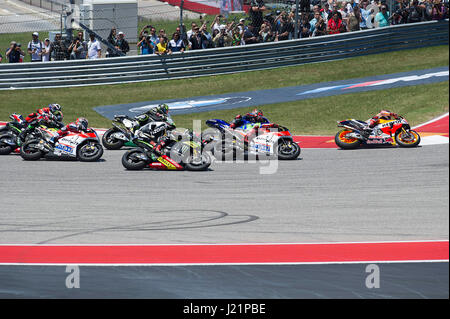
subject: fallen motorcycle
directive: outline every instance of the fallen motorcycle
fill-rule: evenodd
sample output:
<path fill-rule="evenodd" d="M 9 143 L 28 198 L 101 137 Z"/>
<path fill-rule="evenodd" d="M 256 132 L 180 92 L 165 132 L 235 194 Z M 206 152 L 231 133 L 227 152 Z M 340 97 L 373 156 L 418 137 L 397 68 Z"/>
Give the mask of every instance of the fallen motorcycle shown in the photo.
<path fill-rule="evenodd" d="M 401 147 L 414 147 L 418 146 L 421 140 L 420 136 L 416 131 L 412 130 L 407 120 L 402 117 L 392 120 L 380 120 L 379 124 L 375 126 L 369 134 L 363 130 L 367 127 L 367 123 L 360 120 L 350 119 L 338 122 L 338 127 L 343 127 L 344 129 L 338 132 L 335 136 L 335 141 L 336 145 L 343 149 L 355 149 L 363 145 L 397 145 Z"/>
<path fill-rule="evenodd" d="M 70 158 L 79 160 L 85 162 L 91 162 L 99 160 L 103 154 L 103 148 L 100 143 L 100 139 L 94 129 L 88 129 L 87 131 L 78 133 L 71 133 L 61 138 L 60 137 L 53 147 L 49 142 L 51 138 L 55 136 L 56 133 L 54 129 L 50 129 L 40 127 L 35 130 L 39 130 L 42 136 L 40 139 L 35 139 L 27 141 L 21 146 L 20 153 L 21 157 L 25 160 L 38 160 L 44 157 L 57 158 Z"/>

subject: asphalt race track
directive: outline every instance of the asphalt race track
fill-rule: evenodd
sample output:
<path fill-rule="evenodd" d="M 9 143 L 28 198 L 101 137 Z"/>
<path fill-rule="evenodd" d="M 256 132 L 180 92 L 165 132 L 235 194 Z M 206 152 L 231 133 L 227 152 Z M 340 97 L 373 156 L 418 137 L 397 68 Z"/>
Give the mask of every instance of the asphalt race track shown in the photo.
<path fill-rule="evenodd" d="M 273 174 L 267 174 L 269 162 L 214 163 L 208 172 L 125 171 L 119 161 L 124 151 L 105 151 L 103 161 L 92 163 L 42 160 L 38 162 L 25 162 L 17 155 L 1 156 L 1 207 L 0 244 L 64 244 L 69 245 L 92 244 L 162 244 L 286 243 L 436 240 L 448 240 L 449 177 L 448 144 L 419 147 L 414 149 L 391 148 L 363 149 L 352 151 L 332 149 L 303 149 L 300 160 L 287 162 L 270 161 Z M 380 263 L 381 289 L 369 289 L 364 285 L 367 263 L 308 265 L 303 264 L 233 265 L 182 265 L 142 267 L 113 265 L 109 267 L 80 266 L 82 289 L 67 289 L 64 283 L 67 274 L 63 266 L 0 265 L 0 296 L 8 298 L 406 298 L 448 298 L 448 262 Z"/>
<path fill-rule="evenodd" d="M 278 243 L 360 241 L 448 240 L 449 178 L 449 145 L 430 145 L 413 149 L 387 148 L 346 151 L 334 149 L 302 149 L 301 159 L 294 161 L 273 161 L 269 162 L 231 163 L 215 162 L 207 172 L 125 171 L 120 161 L 123 151 L 105 151 L 103 161 L 92 163 L 41 160 L 37 162 L 26 162 L 16 155 L 0 157 L 1 195 L 1 207 L 0 244 L 122 244 L 249 243 Z M 273 169 L 274 174 L 259 174 Z"/>

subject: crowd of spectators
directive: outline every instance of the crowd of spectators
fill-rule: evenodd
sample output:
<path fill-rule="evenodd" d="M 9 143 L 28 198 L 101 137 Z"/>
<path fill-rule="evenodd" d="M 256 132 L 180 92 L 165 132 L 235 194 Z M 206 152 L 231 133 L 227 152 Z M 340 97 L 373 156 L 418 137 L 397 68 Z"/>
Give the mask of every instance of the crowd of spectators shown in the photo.
<path fill-rule="evenodd" d="M 284 10 L 269 10 L 263 0 L 252 0 L 247 17 L 236 20 L 227 20 L 223 15 L 218 15 L 211 21 L 204 20 L 200 15 L 200 23 L 192 22 L 188 31 L 186 25 L 178 26 L 169 38 L 164 28 L 158 30 L 153 26 L 147 25 L 139 32 L 137 47 L 139 53 L 143 55 L 150 54 L 163 55 L 192 50 L 235 46 L 321 36 L 400 24 L 447 19 L 449 14 L 448 1 L 438 0 L 396 0 L 391 14 L 385 0 L 350 0 L 346 1 L 326 0 L 300 0 L 298 17 L 294 6 Z M 84 40 L 82 31 L 69 43 L 63 40 L 60 33 L 56 35 L 52 43 L 48 38 L 41 42 L 38 32 L 33 32 L 31 40 L 24 51 L 20 43 L 12 41 L 3 58 L 9 62 L 22 62 L 26 54 L 30 54 L 32 62 L 77 59 L 94 59 L 102 57 L 101 46 L 92 33 L 88 42 Z M 130 50 L 129 44 L 125 38 L 123 32 L 117 32 L 113 27 L 107 39 L 109 46 L 105 55 L 107 57 L 126 55 Z"/>
<path fill-rule="evenodd" d="M 160 55 L 199 49 L 234 46 L 320 36 L 324 35 L 355 31 L 392 25 L 444 19 L 448 18 L 448 4 L 440 0 L 396 0 L 392 15 L 388 10 L 388 6 L 384 0 L 351 0 L 347 1 L 325 0 L 300 0 L 298 24 L 296 29 L 296 16 L 295 7 L 285 10 L 277 10 L 273 12 L 267 8 L 263 0 L 252 0 L 248 17 L 235 21 L 228 21 L 223 15 L 217 15 L 211 23 L 200 18 L 200 23 L 192 22 L 189 31 L 184 24 L 181 30 L 179 26 L 170 39 L 163 28 L 156 35 L 156 27 L 149 25 L 145 26 L 140 32 L 138 46 L 141 54 L 156 54 Z"/>
<path fill-rule="evenodd" d="M 5 60 L 10 63 L 23 62 L 26 55 L 30 56 L 32 62 L 42 62 L 68 60 L 85 59 L 96 59 L 102 57 L 102 49 L 100 43 L 96 38 L 94 34 L 89 34 L 89 40 L 85 40 L 83 31 L 79 31 L 76 36 L 70 42 L 63 38 L 61 33 L 56 33 L 53 42 L 47 38 L 40 40 L 38 32 L 33 32 L 30 41 L 24 50 L 21 44 L 11 40 L 9 48 L 5 51 Z M 113 28 L 107 42 L 116 50 L 108 48 L 105 57 L 112 57 L 126 54 L 130 49 L 127 41 L 124 37 L 123 32 L 118 32 L 117 37 Z M 0 62 L 2 62 L 2 56 L 0 53 Z"/>

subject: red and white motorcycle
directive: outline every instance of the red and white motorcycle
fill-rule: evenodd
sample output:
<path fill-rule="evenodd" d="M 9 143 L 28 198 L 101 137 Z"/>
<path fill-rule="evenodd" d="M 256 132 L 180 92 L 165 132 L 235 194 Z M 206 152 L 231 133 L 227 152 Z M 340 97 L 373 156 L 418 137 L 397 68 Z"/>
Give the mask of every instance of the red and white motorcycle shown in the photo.
<path fill-rule="evenodd" d="M 207 125 L 215 130 L 215 132 L 210 131 L 210 129 L 203 133 L 202 139 L 204 144 L 208 144 L 212 145 L 214 154 L 221 153 L 225 155 L 232 151 L 240 150 L 255 155 L 262 155 L 271 157 L 275 157 L 281 160 L 296 160 L 300 154 L 301 148 L 297 143 L 293 141 L 293 137 L 287 128 L 267 121 L 266 123 L 260 125 L 257 136 L 252 137 L 247 143 L 244 138 L 254 127 L 255 123 L 246 123 L 242 126 L 236 129 L 231 129 L 230 124 L 223 120 L 215 119 L 206 121 Z"/>
<path fill-rule="evenodd" d="M 93 129 L 89 129 L 84 132 L 76 133 L 71 133 L 61 138 L 60 137 L 53 147 L 49 142 L 51 138 L 57 135 L 56 130 L 44 128 L 36 128 L 40 131 L 42 138 L 30 140 L 26 142 L 21 146 L 20 153 L 21 157 L 25 160 L 38 160 L 43 157 L 58 158 L 70 158 L 79 160 L 85 162 L 91 162 L 99 160 L 103 154 L 103 149 L 98 134 Z"/>

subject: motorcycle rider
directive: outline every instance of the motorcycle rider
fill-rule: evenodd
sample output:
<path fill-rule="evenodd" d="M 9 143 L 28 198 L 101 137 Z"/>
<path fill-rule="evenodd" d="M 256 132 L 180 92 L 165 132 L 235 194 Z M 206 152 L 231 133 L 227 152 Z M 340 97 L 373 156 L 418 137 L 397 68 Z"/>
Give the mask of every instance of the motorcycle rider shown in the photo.
<path fill-rule="evenodd" d="M 20 133 L 18 137 L 18 141 L 19 145 L 25 138 L 27 134 L 33 130 L 43 122 L 48 123 L 52 122 L 61 128 L 62 124 L 61 122 L 63 118 L 62 107 L 58 104 L 49 104 L 48 107 L 43 108 L 39 109 L 35 112 L 29 114 L 25 119 L 27 127 Z"/>
<path fill-rule="evenodd" d="M 86 118 L 80 117 L 82 118 L 79 118 L 74 122 L 68 124 L 56 132 L 54 136 L 53 135 L 49 141 L 49 142 L 53 147 L 57 141 L 70 133 L 77 133 L 86 132 L 88 129 L 88 121 Z"/>
<path fill-rule="evenodd" d="M 161 149 L 165 146 L 168 139 L 166 135 L 165 136 L 166 131 L 176 129 L 175 123 L 171 119 L 168 114 L 169 108 L 167 104 L 161 104 L 156 107 L 151 109 L 145 113 L 138 116 L 135 119 L 139 121 L 140 124 L 144 124 L 134 133 L 134 140 L 140 137 L 151 141 L 149 143 L 152 148 L 152 155 L 159 156 L 161 155 Z M 156 128 L 152 127 L 155 122 L 164 122 L 164 124 Z M 153 158 L 154 160 L 157 158 Z"/>
<path fill-rule="evenodd" d="M 370 119 L 368 121 L 368 125 L 364 128 L 363 133 L 365 137 L 369 137 L 373 130 L 373 128 L 379 124 L 380 120 L 392 120 L 392 118 L 398 119 L 399 115 L 388 110 L 384 109 L 383 108 L 380 112 Z"/>
<path fill-rule="evenodd" d="M 267 122 L 267 121 L 266 117 L 265 119 L 262 111 L 258 109 L 254 109 L 253 111 L 248 113 L 243 116 L 239 114 L 235 118 L 230 124 L 230 128 L 234 130 L 240 127 L 247 122 L 256 123 L 256 124 L 249 133 L 246 134 L 244 138 L 244 143 L 248 143 L 249 139 L 250 139 L 257 135 L 260 125 Z"/>

